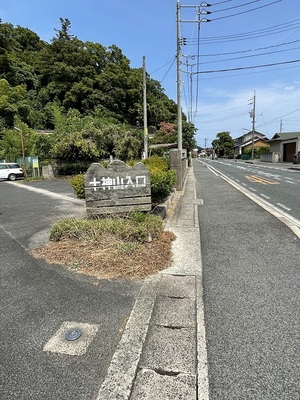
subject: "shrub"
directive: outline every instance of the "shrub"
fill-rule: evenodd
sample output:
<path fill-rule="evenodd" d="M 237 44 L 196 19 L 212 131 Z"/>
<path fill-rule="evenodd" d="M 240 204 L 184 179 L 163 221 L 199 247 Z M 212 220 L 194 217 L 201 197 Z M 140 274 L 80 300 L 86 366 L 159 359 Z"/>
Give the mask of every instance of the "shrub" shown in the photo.
<path fill-rule="evenodd" d="M 167 171 L 159 171 L 151 173 L 151 185 L 152 203 L 157 204 L 165 200 L 169 196 L 172 191 L 176 181 L 176 173 L 172 169 Z"/>
<path fill-rule="evenodd" d="M 150 173 L 160 171 L 167 171 L 169 168 L 169 162 L 167 158 L 165 158 L 157 156 L 152 156 L 142 161 L 147 167 L 149 169 Z"/>
<path fill-rule="evenodd" d="M 84 219 L 66 218 L 56 223 L 52 228 L 50 235 L 50 240 L 54 241 L 58 241 L 69 238 L 77 240 L 86 240 L 98 242 L 105 235 L 113 235 L 127 242 L 134 242 L 143 243 L 149 240 L 149 236 L 152 238 L 157 238 L 163 232 L 163 223 L 160 217 L 152 214 L 148 214 L 140 212 L 132 212 L 127 215 L 128 216 L 112 218 Z"/>
<path fill-rule="evenodd" d="M 57 167 L 56 167 L 58 175 L 67 176 L 85 173 L 91 164 L 91 162 L 70 162 L 68 163 L 57 163 Z"/>
<path fill-rule="evenodd" d="M 71 186 L 72 186 L 77 197 L 77 198 L 84 199 L 85 197 L 85 190 L 84 179 L 84 175 L 80 174 L 78 175 L 76 175 L 69 180 Z"/>

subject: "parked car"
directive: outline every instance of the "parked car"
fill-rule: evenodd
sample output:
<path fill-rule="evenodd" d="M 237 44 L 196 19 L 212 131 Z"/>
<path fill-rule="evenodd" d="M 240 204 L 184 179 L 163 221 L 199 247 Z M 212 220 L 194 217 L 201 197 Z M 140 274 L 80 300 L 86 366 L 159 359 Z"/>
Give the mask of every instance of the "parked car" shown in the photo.
<path fill-rule="evenodd" d="M 24 177 L 24 173 L 22 168 L 16 163 L 0 163 L 0 179 L 5 179 L 10 181 L 14 181 L 18 178 L 22 178 Z"/>

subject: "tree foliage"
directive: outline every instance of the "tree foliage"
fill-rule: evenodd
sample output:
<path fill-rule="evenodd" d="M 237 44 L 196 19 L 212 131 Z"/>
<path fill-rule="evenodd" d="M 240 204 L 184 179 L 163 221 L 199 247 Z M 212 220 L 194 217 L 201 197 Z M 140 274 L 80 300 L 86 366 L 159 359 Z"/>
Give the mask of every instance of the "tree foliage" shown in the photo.
<path fill-rule="evenodd" d="M 228 155 L 233 153 L 234 147 L 234 141 L 232 137 L 230 136 L 230 132 L 226 131 L 227 132 L 221 132 L 216 135 L 218 139 L 213 140 L 212 145 L 216 152 L 218 156 L 228 156 Z"/>
<path fill-rule="evenodd" d="M 177 144 L 178 138 L 177 124 L 173 123 L 161 122 L 159 126 L 159 130 L 157 131 L 153 140 L 153 144 Z M 183 120 L 182 125 L 182 142 L 183 148 L 186 148 L 189 152 L 196 147 L 195 135 L 196 129 L 194 125 Z"/>
<path fill-rule="evenodd" d="M 43 42 L 38 35 L 27 28 L 0 21 L 0 133 L 7 129 L 11 131 L 17 120 L 30 129 L 39 130 L 54 130 L 54 135 L 36 138 L 35 148 L 41 157 L 74 160 L 92 160 L 113 155 L 122 159 L 139 158 L 142 152 L 143 136 L 141 128 L 143 124 L 143 68 L 130 68 L 130 61 L 115 44 L 108 47 L 89 41 L 84 42 L 71 33 L 71 22 L 67 19 L 60 18 L 60 25 L 50 43 Z M 148 124 L 160 129 L 161 123 L 174 124 L 174 138 L 176 134 L 177 105 L 167 97 L 160 83 L 147 76 Z M 183 126 L 183 145 L 193 148 L 195 128 L 186 122 Z M 1 152 L 7 147 L 7 143 L 0 143 Z M 162 133 L 157 140 L 164 140 L 164 131 Z M 7 142 L 8 137 L 4 135 Z"/>

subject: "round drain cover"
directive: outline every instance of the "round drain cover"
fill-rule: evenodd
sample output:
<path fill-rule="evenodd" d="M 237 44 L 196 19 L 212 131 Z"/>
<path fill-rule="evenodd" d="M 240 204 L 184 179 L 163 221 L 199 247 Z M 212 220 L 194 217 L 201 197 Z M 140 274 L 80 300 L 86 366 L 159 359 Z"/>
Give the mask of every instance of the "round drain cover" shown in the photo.
<path fill-rule="evenodd" d="M 78 328 L 73 328 L 75 329 L 71 329 L 68 331 L 67 332 L 65 336 L 65 339 L 69 341 L 73 341 L 78 339 L 82 334 L 81 330 Z"/>

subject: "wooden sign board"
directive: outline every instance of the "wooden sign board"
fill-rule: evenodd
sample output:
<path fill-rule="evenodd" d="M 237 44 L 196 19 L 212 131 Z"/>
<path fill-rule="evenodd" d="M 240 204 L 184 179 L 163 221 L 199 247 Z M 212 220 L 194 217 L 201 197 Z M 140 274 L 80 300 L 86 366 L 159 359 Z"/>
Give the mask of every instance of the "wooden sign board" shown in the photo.
<path fill-rule="evenodd" d="M 150 173 L 147 167 L 141 162 L 137 163 L 134 167 L 130 167 L 122 161 L 118 160 L 113 160 L 106 169 L 100 163 L 92 163 L 85 175 L 85 194 L 87 213 L 89 215 L 101 215 L 125 213 L 135 210 L 147 211 L 151 211 L 151 194 Z"/>

